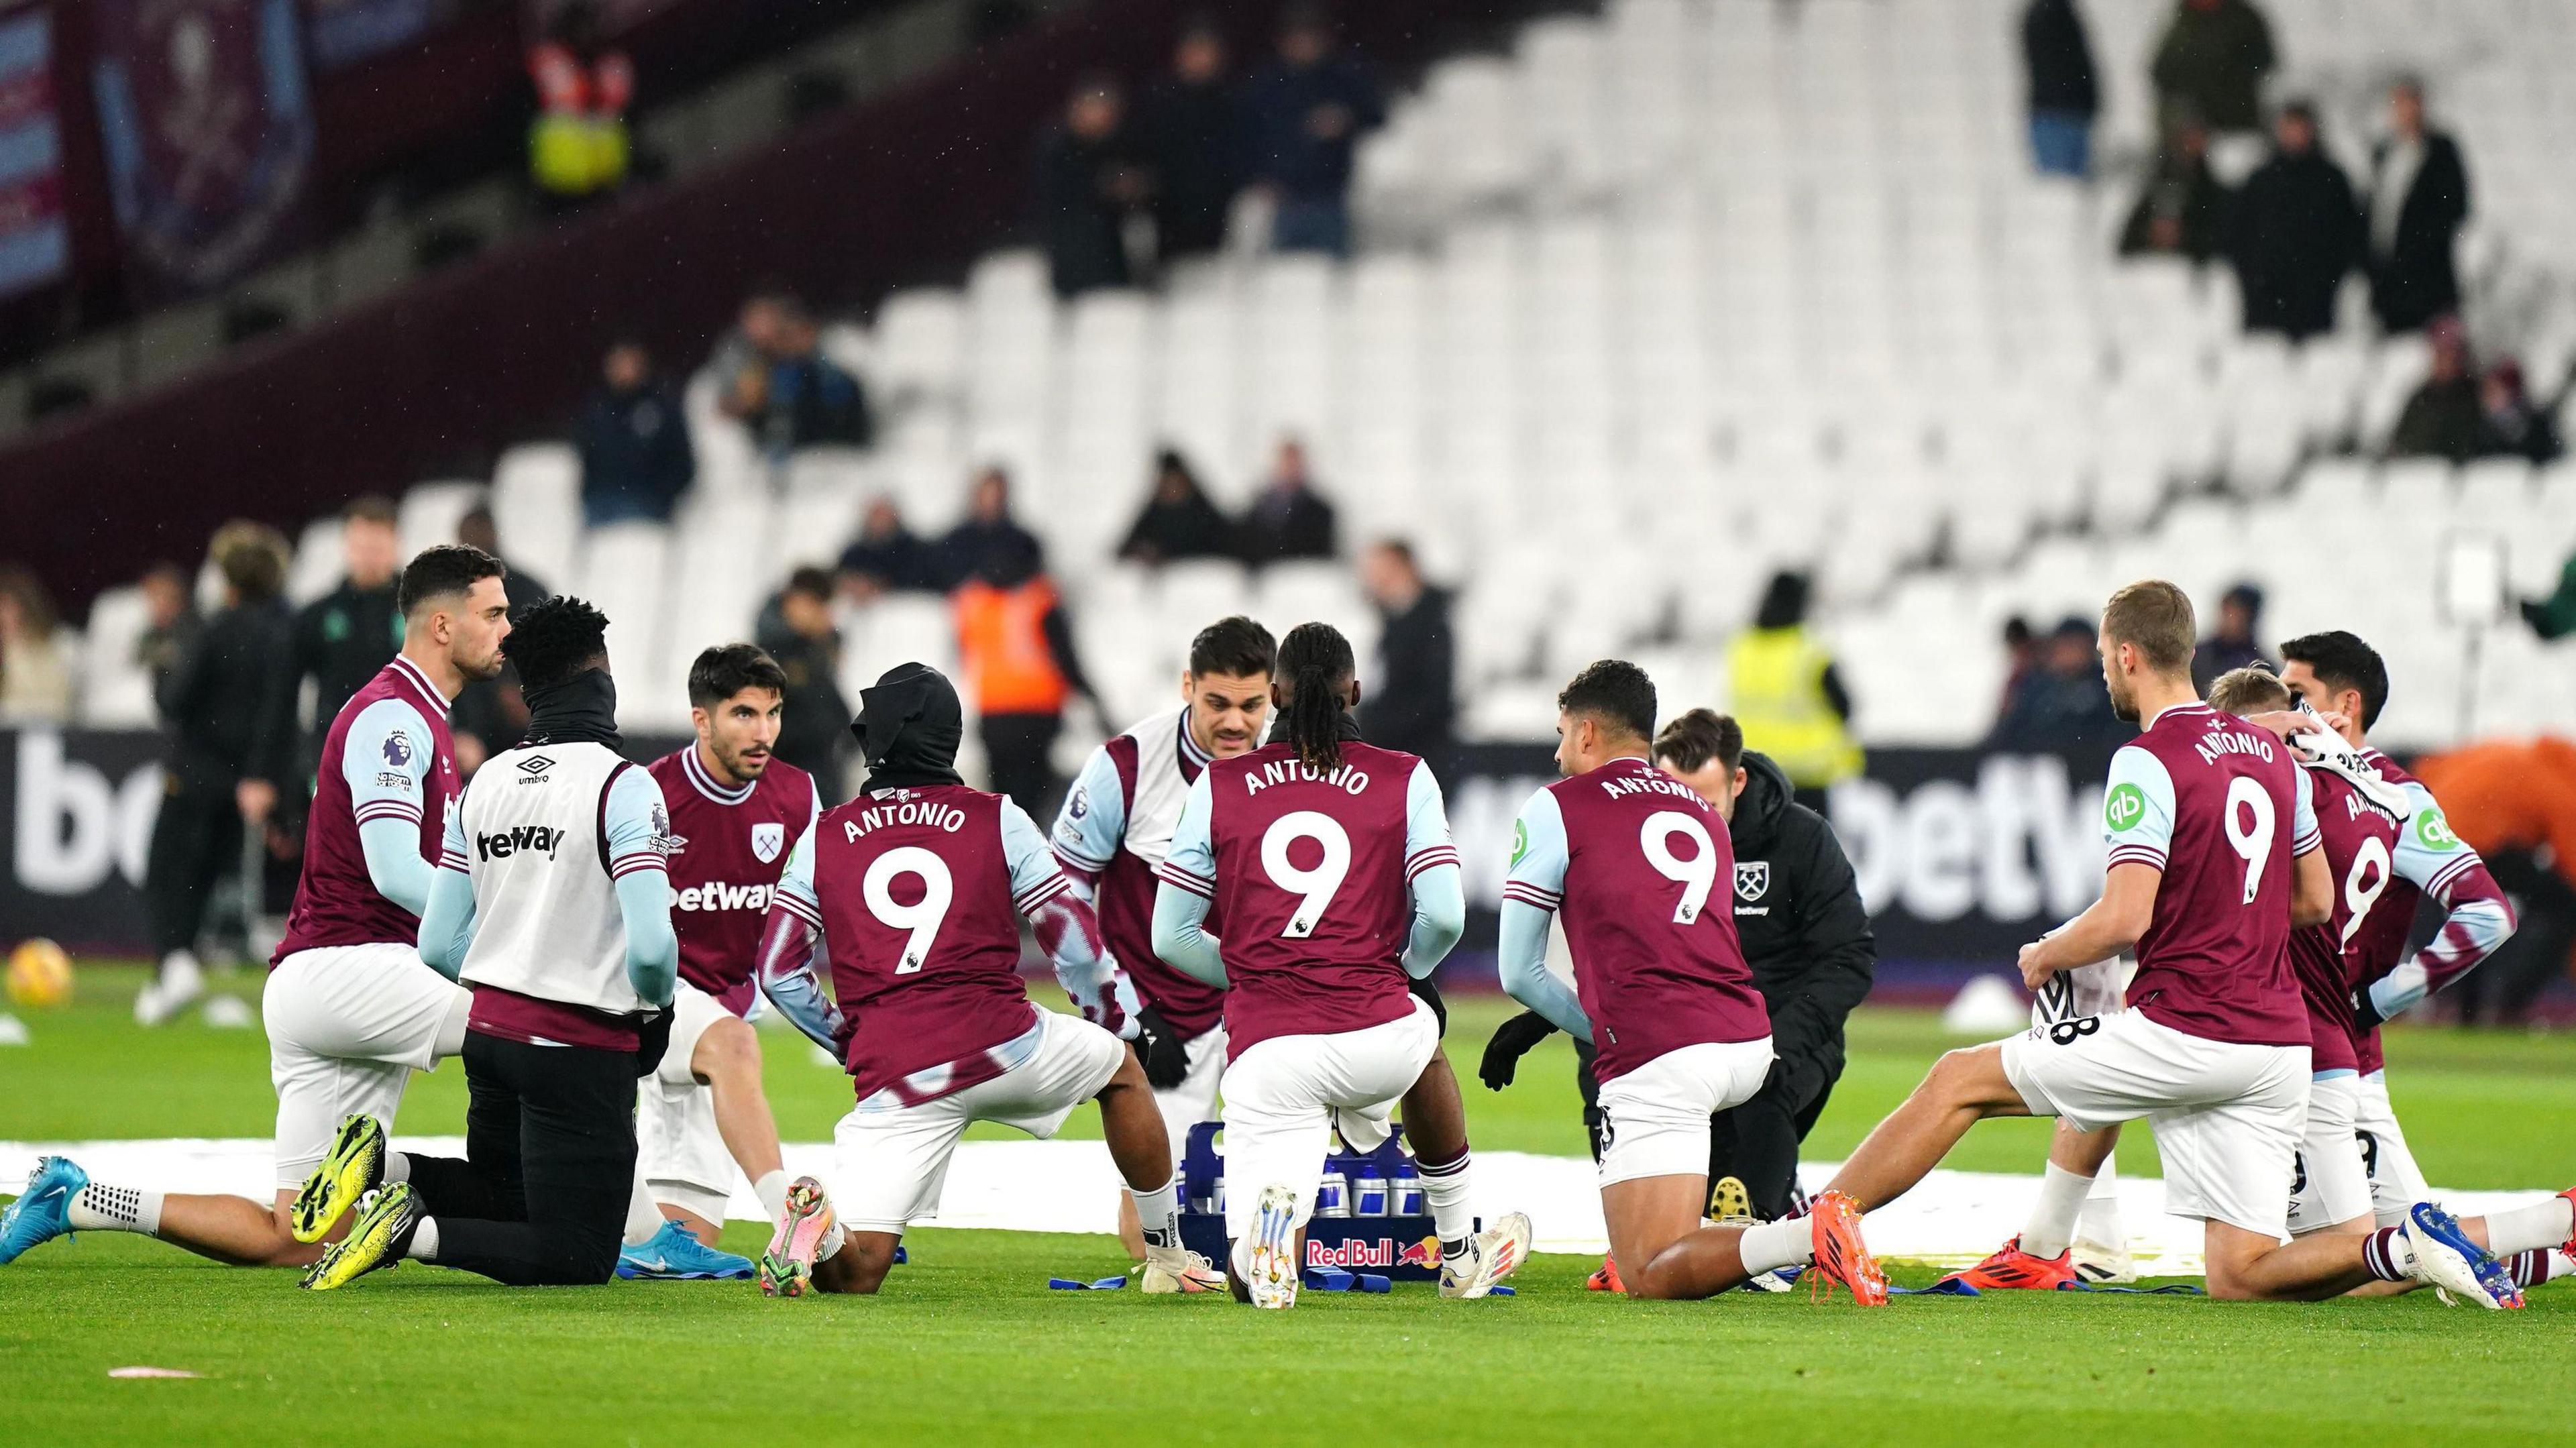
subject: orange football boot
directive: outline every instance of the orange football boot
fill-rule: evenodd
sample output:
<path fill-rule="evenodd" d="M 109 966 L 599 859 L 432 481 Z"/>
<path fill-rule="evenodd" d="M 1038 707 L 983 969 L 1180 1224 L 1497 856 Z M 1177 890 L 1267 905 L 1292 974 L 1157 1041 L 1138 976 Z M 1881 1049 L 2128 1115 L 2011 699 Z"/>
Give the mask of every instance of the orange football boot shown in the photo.
<path fill-rule="evenodd" d="M 1811 1297 L 1820 1288 L 1829 1296 L 1831 1283 L 1839 1282 L 1849 1289 L 1858 1305 L 1881 1306 L 1889 1301 L 1888 1280 L 1866 1247 L 1859 1227 L 1863 1216 L 1855 1201 L 1839 1191 L 1827 1190 L 1813 1199 L 1810 1211 L 1815 1276 L 1811 1280 Z"/>
<path fill-rule="evenodd" d="M 2018 1234 L 1977 1266 L 1944 1276 L 1941 1282 L 1960 1281 L 1978 1290 L 2055 1290 L 2080 1280 L 2069 1251 L 2052 1258 L 2043 1258 L 2021 1251 Z"/>
<path fill-rule="evenodd" d="M 1625 1289 L 1612 1258 L 1605 1255 L 1602 1267 L 1587 1279 L 1586 1290 L 1595 1292 L 1624 1293 Z"/>

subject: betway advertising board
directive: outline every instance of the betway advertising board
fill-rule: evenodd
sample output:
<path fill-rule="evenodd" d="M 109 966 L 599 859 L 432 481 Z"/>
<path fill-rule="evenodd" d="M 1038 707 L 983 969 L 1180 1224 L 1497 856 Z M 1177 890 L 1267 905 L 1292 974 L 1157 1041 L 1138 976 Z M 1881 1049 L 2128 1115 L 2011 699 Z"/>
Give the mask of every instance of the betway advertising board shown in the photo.
<path fill-rule="evenodd" d="M 1852 860 L 1889 967 L 2008 966 L 2018 945 L 2082 909 L 2098 892 L 2103 856 L 2100 821 L 2106 756 L 1998 755 L 1970 750 L 1885 749 L 1871 753 L 1868 773 L 1833 790 L 1828 813 Z M 147 948 L 141 892 L 154 816 L 161 796 L 160 738 L 149 733 L 0 729 L 0 946 L 30 935 L 50 935 L 81 951 L 139 955 Z M 1479 745 L 1461 749 L 1448 799 L 1475 916 L 1468 946 L 1490 945 L 1515 817 L 1531 791 L 1555 777 L 1548 751 L 1535 745 Z"/>

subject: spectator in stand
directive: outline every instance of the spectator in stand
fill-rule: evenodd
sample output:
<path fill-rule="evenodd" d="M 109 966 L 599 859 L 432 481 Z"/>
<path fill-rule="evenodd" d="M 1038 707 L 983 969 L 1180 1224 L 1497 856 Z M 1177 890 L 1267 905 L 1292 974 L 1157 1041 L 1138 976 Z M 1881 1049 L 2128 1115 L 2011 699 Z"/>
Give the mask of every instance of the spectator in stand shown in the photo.
<path fill-rule="evenodd" d="M 1235 524 L 1212 502 L 1180 453 L 1166 448 L 1157 454 L 1153 490 L 1118 550 L 1120 559 L 1152 565 L 1191 559 L 1233 557 L 1239 552 Z"/>
<path fill-rule="evenodd" d="M 2548 411 L 2535 405 L 2528 395 L 2520 362 L 2508 357 L 2499 359 L 2487 369 L 2479 384 L 2483 416 L 2481 455 L 2522 457 L 2536 465 L 2551 463 L 2563 453 L 2563 442 Z"/>
<path fill-rule="evenodd" d="M 2249 132 L 2261 127 L 2263 79 L 2277 64 L 2270 31 L 2264 15 L 2247 0 L 2180 0 L 2152 61 L 2152 78 L 2158 97 L 2160 131 L 2168 135 L 2187 117 L 2196 118 L 2216 132 Z"/>
<path fill-rule="evenodd" d="M 1127 286 L 1132 282 L 1126 223 L 1151 201 L 1153 177 L 1137 138 L 1126 126 L 1124 96 L 1113 78 L 1094 74 L 1077 83 L 1069 99 L 1064 120 L 1043 133 L 1037 150 L 1034 183 L 1036 222 L 1048 255 L 1054 292 L 1065 299 L 1095 289 Z"/>
<path fill-rule="evenodd" d="M 0 564 L 0 727 L 12 723 L 60 723 L 68 721 L 76 694 L 71 632 L 61 625 L 50 591 L 31 568 L 13 562 Z"/>
<path fill-rule="evenodd" d="M 2463 462 L 2480 454 L 2485 439 L 2486 416 L 2465 333 L 2456 320 L 2447 317 L 2428 329 L 2431 365 L 2427 376 L 2405 403 L 2384 450 L 2389 457 L 2437 456 Z"/>
<path fill-rule="evenodd" d="M 865 603 L 885 593 L 903 591 L 941 592 L 944 584 L 935 548 L 910 531 L 892 498 L 881 494 L 871 498 L 863 514 L 860 532 L 842 551 L 837 564 L 842 590 L 853 602 Z"/>
<path fill-rule="evenodd" d="M 972 580 L 1020 580 L 1042 572 L 1043 549 L 1037 538 L 1012 517 L 1008 474 L 1000 465 L 988 465 L 977 473 L 971 488 L 968 516 L 941 541 L 940 578 L 943 585 L 952 589 Z"/>
<path fill-rule="evenodd" d="M 486 758 L 516 746 L 521 741 L 530 718 L 515 665 L 504 658 L 501 673 L 490 679 L 468 680 L 450 709 L 450 726 L 459 774 L 470 777 Z M 504 561 L 503 590 L 512 618 L 553 592 L 539 579 L 525 571 L 502 551 L 493 515 L 487 507 L 477 505 L 459 520 L 456 541 Z"/>
<path fill-rule="evenodd" d="M 382 497 L 368 496 L 350 503 L 343 512 L 344 579 L 335 589 L 299 610 L 284 638 L 283 653 L 266 677 L 270 685 L 256 758 L 239 792 L 240 811 L 254 825 L 268 825 L 271 848 L 285 854 L 296 848 L 294 838 L 271 817 L 281 802 L 298 817 L 318 759 L 321 741 L 342 705 L 392 659 L 400 648 L 403 620 L 396 600 L 400 557 L 395 506 Z M 308 677 L 315 685 L 311 712 L 299 717 L 296 704 Z"/>
<path fill-rule="evenodd" d="M 49 591 L 32 571 L 18 564 L 0 565 L 0 724 L 64 724 L 70 721 L 74 696 L 72 647 L 69 631 L 62 628 Z"/>
<path fill-rule="evenodd" d="M 602 360 L 602 384 L 593 392 L 575 428 L 575 443 L 582 467 L 581 491 L 585 522 L 592 527 L 627 521 L 667 522 L 676 502 L 695 478 L 695 458 L 685 417 L 674 392 L 655 377 L 649 353 L 640 342 L 625 338 L 612 344 Z"/>
<path fill-rule="evenodd" d="M 1753 623 L 1731 640 L 1728 657 L 1731 701 L 1749 747 L 1757 746 L 1782 767 L 1796 788 L 1801 803 L 1822 810 L 1827 788 L 1862 771 L 1865 756 L 1848 727 L 1855 705 L 1830 654 L 1808 621 L 1811 581 L 1806 573 L 1782 570 L 1771 577 Z"/>
<path fill-rule="evenodd" d="M 1451 594 L 1425 581 L 1410 545 L 1402 540 L 1386 540 L 1371 546 L 1360 559 L 1360 582 L 1382 618 L 1377 668 L 1359 713 L 1363 731 L 1370 744 L 1411 753 L 1429 762 L 1437 779 L 1451 779 L 1455 740 L 1455 641 L 1451 623 Z"/>
<path fill-rule="evenodd" d="M 599 38 L 599 8 L 594 0 L 568 0 L 560 6 L 546 40 L 531 50 L 527 66 L 537 94 L 538 111 L 530 134 L 530 169 L 542 205 L 567 210 L 615 192 L 626 181 L 630 160 L 630 139 L 626 113 L 633 100 L 635 73 L 625 53 L 604 47 Z"/>
<path fill-rule="evenodd" d="M 263 524 L 235 521 L 216 532 L 209 553 L 223 581 L 223 603 L 160 683 L 155 699 L 170 737 L 163 794 L 153 825 L 143 896 L 158 969 L 134 1003 L 137 1022 L 156 1026 L 196 999 L 203 991 L 203 972 L 194 947 L 204 926 L 208 896 L 216 880 L 242 866 L 243 813 L 255 794 L 272 803 L 275 794 L 259 777 L 278 720 L 269 705 L 290 656 L 295 622 L 280 599 L 288 554 L 285 539 Z"/>
<path fill-rule="evenodd" d="M 770 370 L 782 352 L 787 319 L 803 305 L 786 285 L 773 281 L 758 285 L 742 304 L 735 326 L 716 345 L 706 369 L 716 385 L 718 411 L 752 427 L 765 411 Z"/>
<path fill-rule="evenodd" d="M 194 606 L 190 576 L 174 562 L 156 563 L 139 582 L 146 607 L 147 627 L 137 641 L 135 660 L 150 676 L 156 696 L 166 679 L 189 650 L 203 625 Z"/>
<path fill-rule="evenodd" d="M 1154 209 L 1159 256 L 1165 261 L 1216 252 L 1224 246 L 1232 202 L 1244 184 L 1247 137 L 1243 103 L 1226 81 L 1228 54 L 1224 34 L 1212 17 L 1201 16 L 1184 27 L 1175 46 L 1172 74 L 1148 93 L 1143 106 L 1142 129 L 1155 173 Z"/>
<path fill-rule="evenodd" d="M 1067 702 L 1077 694 L 1088 702 L 1104 735 L 1113 727 L 1081 666 L 1060 594 L 1032 551 L 1015 570 L 988 567 L 968 579 L 952 596 L 963 683 L 974 702 L 992 790 L 1009 796 L 1035 818 L 1052 818 L 1060 783 L 1051 758 Z"/>
<path fill-rule="evenodd" d="M 2022 17 L 2021 38 L 2026 68 L 2029 138 L 2035 167 L 2040 173 L 2085 178 L 2091 175 L 2091 129 L 2099 108 L 2099 94 L 2086 27 L 2073 0 L 2029 0 Z"/>
<path fill-rule="evenodd" d="M 2368 266 L 2373 308 L 2386 332 L 2412 332 L 2458 309 L 2460 297 L 2453 257 L 2456 238 L 2469 213 L 2469 185 L 2460 149 L 2450 136 L 2427 129 L 2421 83 L 2408 78 L 2393 85 L 2390 94 L 2391 133 L 2373 148 L 2368 208 Z"/>
<path fill-rule="evenodd" d="M 2256 666 L 2277 673 L 2281 665 L 2258 641 L 2264 592 L 2253 582 L 2238 582 L 2221 597 L 2215 631 L 2196 645 L 2190 668 L 2196 688 L 2205 698 L 2216 678 L 2239 667 Z"/>
<path fill-rule="evenodd" d="M 2193 121 L 2179 126 L 2171 135 L 2124 226 L 2118 251 L 2124 256 L 2182 255 L 2199 264 L 2219 255 L 2224 239 L 2230 195 L 2213 174 L 2207 159 L 2208 135 L 2206 128 Z"/>
<path fill-rule="evenodd" d="M 2315 113 L 2302 101 L 2284 106 L 2275 125 L 2275 154 L 2248 179 L 2233 208 L 2231 248 L 2242 294 L 2245 331 L 2279 331 L 2295 342 L 2333 329 L 2337 293 L 2344 276 L 2359 261 L 2360 219 L 2351 185 L 2341 169 L 2320 149 Z"/>
<path fill-rule="evenodd" d="M 778 462 L 795 450 L 818 445 L 866 446 L 873 438 L 873 419 L 865 388 L 856 377 L 822 354 L 820 325 L 805 307 L 792 301 L 779 304 L 775 351 L 759 387 L 759 407 L 748 420 L 765 455 Z"/>
<path fill-rule="evenodd" d="M 2016 614 L 2006 620 L 2000 633 L 2007 657 L 2007 676 L 1999 691 L 1995 712 L 1996 728 L 2000 730 L 2002 721 L 2014 713 L 2022 693 L 2036 675 L 2040 652 L 2037 638 L 2026 618 Z"/>
<path fill-rule="evenodd" d="M 1255 566 L 1288 559 L 1331 558 L 1337 553 L 1337 525 L 1334 507 L 1313 489 L 1303 444 L 1292 437 L 1279 442 L 1270 476 L 1249 507 L 1242 526 L 1245 560 Z"/>
<path fill-rule="evenodd" d="M 1277 33 L 1278 60 L 1252 80 L 1245 97 L 1251 136 L 1251 169 L 1254 180 L 1268 189 L 1276 205 L 1272 242 L 1277 249 L 1349 255 L 1348 194 L 1357 139 L 1385 121 L 1384 101 L 1373 73 L 1360 61 L 1338 55 L 1331 20 L 1320 5 L 1300 3 L 1285 9 Z"/>
<path fill-rule="evenodd" d="M 2487 741 L 2417 762 L 2414 772 L 2441 803 L 2448 827 L 2483 856 L 2492 875 L 2513 897 L 2519 922 L 2514 935 L 2479 968 L 2450 988 L 2467 1021 L 2515 1022 L 2523 1018 L 2542 991 L 2567 978 L 2570 948 L 2576 945 L 2576 744 L 2559 736 Z"/>
<path fill-rule="evenodd" d="M 847 730 L 853 714 L 837 684 L 843 643 L 833 618 L 834 579 L 828 571 L 810 566 L 797 568 L 779 593 L 764 606 L 755 628 L 755 642 L 778 663 L 786 677 L 780 730 L 772 749 L 777 757 L 813 775 L 829 799 L 842 798 L 842 758 L 851 738 Z"/>
<path fill-rule="evenodd" d="M 2096 649 L 2096 629 L 2090 619 L 2071 617 L 2059 623 L 2042 645 L 2036 666 L 2013 693 L 1986 744 L 1991 749 L 2028 752 L 2051 752 L 2080 747 L 2108 738 L 2115 724 Z"/>

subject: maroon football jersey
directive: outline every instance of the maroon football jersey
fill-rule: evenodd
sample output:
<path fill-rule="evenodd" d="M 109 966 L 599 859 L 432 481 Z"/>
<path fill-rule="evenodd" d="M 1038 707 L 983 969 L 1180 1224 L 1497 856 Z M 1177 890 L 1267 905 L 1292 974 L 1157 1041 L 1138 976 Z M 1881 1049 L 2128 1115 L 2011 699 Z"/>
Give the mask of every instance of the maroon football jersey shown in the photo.
<path fill-rule="evenodd" d="M 1578 996 L 1595 1029 L 1596 1078 L 1606 1083 L 1672 1051 L 1697 1044 L 1746 1042 L 1770 1035 L 1768 1014 L 1744 958 L 1732 916 L 1734 862 L 1727 824 L 1699 795 L 1642 759 L 1626 758 L 1551 785 L 1565 828 L 1567 872 L 1558 915 L 1574 965 Z"/>
<path fill-rule="evenodd" d="M 424 861 L 437 862 L 447 815 L 462 791 L 454 761 L 447 700 L 413 663 L 398 655 L 341 707 L 325 737 L 306 826 L 304 854 L 285 933 L 269 962 L 273 966 L 295 952 L 317 948 L 379 943 L 417 944 L 418 917 L 376 891 L 365 862 L 360 825 L 380 817 L 414 825 Z M 411 738 L 408 727 L 370 736 L 384 758 L 366 763 L 397 770 L 411 762 L 412 751 L 425 751 L 427 773 L 417 784 L 417 803 L 407 798 L 411 787 L 399 777 L 388 782 L 404 787 L 391 796 L 379 793 L 359 809 L 343 769 L 352 725 L 373 704 L 390 700 L 409 705 L 425 726 L 427 738 Z"/>
<path fill-rule="evenodd" d="M 664 857 L 674 895 L 671 920 L 679 945 L 679 975 L 738 1015 L 749 1009 L 755 988 L 755 958 L 769 901 L 794 845 L 815 817 L 817 797 L 811 775 L 775 757 L 752 783 L 736 787 L 720 783 L 700 760 L 694 742 L 648 765 L 668 804 L 672 839 Z"/>
<path fill-rule="evenodd" d="M 1120 848 L 1098 877 L 1095 905 L 1103 936 L 1113 955 L 1127 971 L 1143 1004 L 1155 1008 L 1182 1038 L 1194 1038 L 1215 1027 L 1223 1017 L 1226 991 L 1165 964 L 1151 946 L 1151 920 L 1158 886 L 1152 863 L 1128 848 Z M 1108 740 L 1104 748 L 1115 766 L 1124 801 L 1124 818 L 1135 820 L 1140 741 L 1131 733 Z M 1224 939 L 1220 913 L 1212 909 L 1203 927 L 1209 935 Z M 1181 757 L 1175 761 L 1184 777 L 1194 779 L 1200 766 L 1196 761 Z"/>
<path fill-rule="evenodd" d="M 2295 929 L 2291 938 L 2292 962 L 2311 1019 L 2312 1070 L 2360 1069 L 2354 1033 L 2348 949 L 2376 914 L 2376 903 L 2396 880 L 2391 860 L 2402 825 L 2374 804 L 2343 775 L 2330 768 L 2310 767 L 2305 771 L 2313 789 L 2313 804 L 2334 889 L 2333 913 L 2326 924 Z"/>
<path fill-rule="evenodd" d="M 2386 888 L 2347 943 L 2345 959 L 2348 986 L 2361 989 L 2389 974 L 2403 960 L 2423 893 L 2414 882 L 2391 871 Z M 2380 1031 L 2375 1028 L 2355 1038 L 2356 1068 L 2366 1075 L 2380 1071 L 2384 1065 Z M 2364 748 L 2362 755 L 2391 785 L 2420 787 L 2420 782 L 2377 749 Z"/>
<path fill-rule="evenodd" d="M 961 785 L 866 793 L 825 813 L 815 826 L 814 881 L 838 1006 L 853 1026 L 845 1061 L 861 1100 L 894 1085 L 908 1105 L 933 1100 L 998 1076 L 1006 1068 L 994 1051 L 1032 1028 L 1037 1018 L 1020 976 L 1020 912 L 1071 886 L 1051 870 L 1036 898 L 1016 902 L 1000 824 L 1003 797 Z"/>
<path fill-rule="evenodd" d="M 2205 1039 L 2248 1044 L 2307 1046 L 2309 1020 L 2287 956 L 2295 854 L 2314 842 L 2297 838 L 2298 768 L 2282 740 L 2237 718 L 2194 704 L 2166 709 L 2124 752 L 2141 749 L 2161 765 L 2170 783 L 2170 836 L 2162 845 L 2133 845 L 2116 833 L 2108 858 L 2114 864 L 2157 854 L 2163 871 L 2149 927 L 2136 946 L 2138 969 L 2129 986 L 2128 1003 L 2164 1026 Z M 2123 785 L 2115 783 L 2105 807 L 2115 813 L 2124 808 Z"/>
<path fill-rule="evenodd" d="M 1227 924 L 1219 945 L 1230 985 L 1224 1008 L 1230 1060 L 1271 1036 L 1345 1033 L 1402 1019 L 1414 1007 L 1401 961 L 1411 925 L 1410 874 L 1457 859 L 1445 841 L 1408 859 L 1408 800 L 1418 757 L 1352 740 L 1341 743 L 1341 766 L 1325 774 L 1314 770 L 1284 741 L 1210 765 L 1202 777 L 1210 797 L 1208 845 L 1215 864 L 1213 880 L 1195 879 L 1173 858 L 1160 870 L 1163 880 L 1210 897 Z"/>

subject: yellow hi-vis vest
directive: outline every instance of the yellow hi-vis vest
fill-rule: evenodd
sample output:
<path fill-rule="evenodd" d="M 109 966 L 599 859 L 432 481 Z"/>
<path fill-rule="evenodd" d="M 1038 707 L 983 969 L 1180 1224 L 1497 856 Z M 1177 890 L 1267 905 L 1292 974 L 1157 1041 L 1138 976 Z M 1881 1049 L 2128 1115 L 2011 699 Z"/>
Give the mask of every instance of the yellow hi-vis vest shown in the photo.
<path fill-rule="evenodd" d="M 1865 759 L 1861 750 L 1831 705 L 1822 685 L 1829 659 L 1802 625 L 1772 629 L 1748 628 L 1738 633 L 1729 648 L 1730 707 L 1743 732 L 1746 749 L 1762 752 L 1779 764 L 1797 787 L 1821 787 L 1860 774 Z"/>

